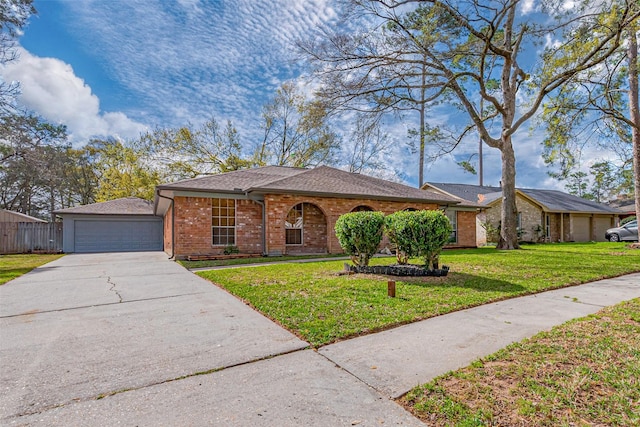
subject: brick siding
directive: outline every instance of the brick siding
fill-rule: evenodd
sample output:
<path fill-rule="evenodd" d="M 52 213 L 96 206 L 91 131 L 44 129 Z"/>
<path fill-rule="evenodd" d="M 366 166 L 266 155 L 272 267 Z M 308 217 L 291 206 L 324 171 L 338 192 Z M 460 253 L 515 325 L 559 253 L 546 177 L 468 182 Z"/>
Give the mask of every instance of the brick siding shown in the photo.
<path fill-rule="evenodd" d="M 333 230 L 339 216 L 350 211 L 359 206 L 366 206 L 375 211 L 382 211 L 385 215 L 408 208 L 421 209 L 437 209 L 439 205 L 431 203 L 411 203 L 365 199 L 350 199 L 293 195 L 265 195 L 267 252 L 271 255 L 309 253 L 343 253 Z M 224 246 L 212 246 L 211 213 L 211 199 L 206 197 L 193 197 L 175 196 L 174 201 L 175 206 L 174 237 L 174 253 L 177 258 L 184 258 L 189 255 L 214 255 L 223 253 Z M 262 207 L 259 203 L 249 200 L 236 200 L 236 245 L 241 253 L 261 253 L 266 252 L 262 246 Z M 305 203 L 304 216 L 303 245 L 285 245 L 285 220 L 289 210 L 299 203 Z M 476 246 L 475 212 L 458 212 L 458 242 L 455 246 Z M 165 251 L 170 252 L 171 230 L 170 208 L 165 216 Z M 383 247 L 388 243 L 383 241 Z"/>

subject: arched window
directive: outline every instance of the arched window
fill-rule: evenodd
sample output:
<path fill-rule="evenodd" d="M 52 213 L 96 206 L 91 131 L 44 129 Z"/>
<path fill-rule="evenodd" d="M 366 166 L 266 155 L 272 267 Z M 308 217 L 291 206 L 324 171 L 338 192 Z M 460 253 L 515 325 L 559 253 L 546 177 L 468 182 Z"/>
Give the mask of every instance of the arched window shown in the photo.
<path fill-rule="evenodd" d="M 368 211 L 372 211 L 374 210 L 370 207 L 365 205 L 359 205 L 352 209 L 351 212 L 361 212 Z"/>
<path fill-rule="evenodd" d="M 412 211 L 417 211 L 418 209 L 411 207 L 407 207 L 409 208 L 405 208 L 403 211 L 411 212 Z"/>

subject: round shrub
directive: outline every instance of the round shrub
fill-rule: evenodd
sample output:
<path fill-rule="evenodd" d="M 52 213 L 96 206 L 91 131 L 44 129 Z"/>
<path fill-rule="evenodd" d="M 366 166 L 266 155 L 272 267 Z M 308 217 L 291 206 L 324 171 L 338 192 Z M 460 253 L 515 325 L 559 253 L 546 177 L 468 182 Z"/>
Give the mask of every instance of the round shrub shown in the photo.
<path fill-rule="evenodd" d="M 386 217 L 385 222 L 386 233 L 390 240 L 396 247 L 396 254 L 399 264 L 406 264 L 408 259 L 412 257 L 418 257 L 423 258 L 425 266 L 431 269 L 437 268 L 440 252 L 449 240 L 452 229 L 450 222 L 443 212 L 435 210 L 422 210 L 420 211 L 400 211 Z"/>
<path fill-rule="evenodd" d="M 358 266 L 367 266 L 371 257 L 376 253 L 380 244 L 382 238 L 384 222 L 384 215 L 380 212 L 362 211 L 349 213 L 340 216 L 336 222 L 335 229 L 338 240 L 345 253 L 349 255 L 353 263 Z"/>

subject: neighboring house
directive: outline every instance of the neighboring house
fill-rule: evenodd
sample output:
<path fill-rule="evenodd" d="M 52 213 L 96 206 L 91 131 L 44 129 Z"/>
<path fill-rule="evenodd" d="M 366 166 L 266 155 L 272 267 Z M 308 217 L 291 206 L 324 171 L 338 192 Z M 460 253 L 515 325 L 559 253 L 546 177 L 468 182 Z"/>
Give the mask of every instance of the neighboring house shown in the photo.
<path fill-rule="evenodd" d="M 67 253 L 153 251 L 161 251 L 163 246 L 162 225 L 162 219 L 154 215 L 152 202 L 134 197 L 130 197 L 64 209 L 53 212 L 63 219 L 63 251 Z"/>
<path fill-rule="evenodd" d="M 353 211 L 366 210 L 380 211 L 387 214 L 406 209 L 444 209 L 454 225 L 453 247 L 475 247 L 475 219 L 477 204 L 464 202 L 457 198 L 355 173 L 351 173 L 325 166 L 309 169 L 270 166 L 219 174 L 157 186 L 154 213 L 164 218 L 164 250 L 177 258 L 185 258 L 191 255 L 215 255 L 224 253 L 225 249 L 237 248 L 241 253 L 275 255 L 313 253 L 342 253 L 334 229 L 336 221 L 340 215 Z"/>
<path fill-rule="evenodd" d="M 611 202 L 610 201 L 609 206 L 616 209 L 620 212 L 619 216 L 621 220 L 628 217 L 636 216 L 635 206 L 635 202 L 632 198 L 631 200 L 627 199 L 628 200 L 622 200 Z"/>
<path fill-rule="evenodd" d="M 21 213 L 0 209 L 0 254 L 10 254 L 40 252 L 50 252 L 54 253 L 61 251 L 61 224 L 57 223 L 48 223 L 47 221 Z"/>
<path fill-rule="evenodd" d="M 23 223 L 27 222 L 32 223 L 47 223 L 47 221 L 21 213 L 7 210 L 3 209 L 0 209 L 0 223 Z"/>
<path fill-rule="evenodd" d="M 605 233 L 607 229 L 615 226 L 618 222 L 619 211 L 608 206 L 555 190 L 525 189 L 517 188 L 516 193 L 516 203 L 518 211 L 518 225 L 521 235 L 520 240 L 534 242 L 543 241 L 554 242 L 573 241 L 577 242 L 598 241 L 605 241 Z M 487 209 L 479 217 L 479 222 L 488 223 L 493 227 L 498 227 L 500 223 L 502 196 L 501 187 L 495 187 L 446 183 L 427 183 L 422 188 L 443 194 L 477 202 Z"/>

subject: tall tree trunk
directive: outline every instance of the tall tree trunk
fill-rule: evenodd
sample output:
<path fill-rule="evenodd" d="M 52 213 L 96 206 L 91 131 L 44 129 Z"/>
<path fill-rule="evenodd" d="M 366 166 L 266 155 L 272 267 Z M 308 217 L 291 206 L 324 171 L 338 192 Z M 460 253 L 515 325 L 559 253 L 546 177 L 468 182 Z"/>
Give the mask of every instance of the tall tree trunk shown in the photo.
<path fill-rule="evenodd" d="M 640 116 L 639 97 L 638 74 L 638 45 L 635 28 L 633 26 L 629 31 L 629 45 L 628 49 L 629 75 L 629 98 L 630 118 L 633 123 L 632 130 L 633 160 L 634 175 L 635 205 L 636 217 L 640 219 Z"/>
<path fill-rule="evenodd" d="M 422 79 L 420 105 L 420 134 L 419 145 L 420 143 L 419 152 L 419 183 L 418 188 L 421 188 L 424 183 L 424 166 L 425 144 L 425 106 L 426 84 L 426 66 L 424 61 L 422 67 Z M 426 57 L 422 59 L 426 62 Z"/>
<path fill-rule="evenodd" d="M 497 247 L 499 249 L 518 249 L 517 222 L 516 189 L 515 188 L 516 177 L 515 162 L 515 155 L 511 140 L 511 136 L 505 136 L 502 145 L 501 153 L 502 165 L 502 179 L 501 183 L 502 191 L 502 204 L 501 215 L 500 238 Z"/>

